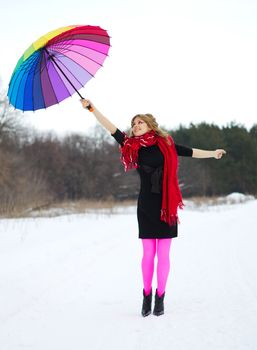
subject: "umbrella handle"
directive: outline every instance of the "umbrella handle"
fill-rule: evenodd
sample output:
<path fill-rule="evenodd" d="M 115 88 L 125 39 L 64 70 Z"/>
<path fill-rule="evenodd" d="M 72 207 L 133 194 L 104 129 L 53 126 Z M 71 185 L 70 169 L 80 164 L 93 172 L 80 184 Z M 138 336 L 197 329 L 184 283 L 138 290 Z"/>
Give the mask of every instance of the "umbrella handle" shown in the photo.
<path fill-rule="evenodd" d="M 94 110 L 94 107 L 93 109 L 92 105 L 89 104 L 89 105 L 85 107 L 91 112 L 95 111 Z M 77 90 L 77 92 L 81 98 L 82 99 L 84 100 L 84 96 L 83 98 L 82 96 Z"/>
<path fill-rule="evenodd" d="M 86 108 L 91 112 L 95 111 L 94 110 L 94 108 L 89 104 Z"/>

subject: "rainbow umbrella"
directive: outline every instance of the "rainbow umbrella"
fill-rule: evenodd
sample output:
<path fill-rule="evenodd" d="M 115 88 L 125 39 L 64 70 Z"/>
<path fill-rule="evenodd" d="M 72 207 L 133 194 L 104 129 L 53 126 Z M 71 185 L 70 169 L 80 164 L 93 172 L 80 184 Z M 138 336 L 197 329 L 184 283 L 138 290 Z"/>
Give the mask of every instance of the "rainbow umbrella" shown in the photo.
<path fill-rule="evenodd" d="M 63 27 L 48 33 L 33 43 L 24 53 L 19 60 L 14 70 L 9 84 L 8 97 L 11 104 L 17 109 L 24 111 L 33 111 L 49 107 L 58 103 L 70 96 L 76 91 L 81 98 L 83 98 L 78 90 L 84 86 L 95 74 L 102 65 L 108 53 L 110 46 L 110 40 L 107 31 L 97 26 L 89 26 L 71 25 L 73 26 Z"/>

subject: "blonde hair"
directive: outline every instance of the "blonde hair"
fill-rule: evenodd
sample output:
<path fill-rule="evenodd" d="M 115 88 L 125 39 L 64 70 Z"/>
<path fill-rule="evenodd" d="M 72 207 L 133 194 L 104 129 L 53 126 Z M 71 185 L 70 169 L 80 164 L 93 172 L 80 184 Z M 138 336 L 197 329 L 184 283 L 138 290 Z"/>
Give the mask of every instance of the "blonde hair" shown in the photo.
<path fill-rule="evenodd" d="M 148 114 L 138 114 L 133 117 L 131 121 L 131 125 L 130 136 L 134 136 L 132 128 L 133 126 L 134 120 L 137 118 L 139 118 L 145 122 L 150 129 L 156 132 L 156 134 L 166 139 L 166 140 L 168 144 L 170 143 L 168 139 L 169 134 L 165 131 L 160 128 L 155 118 L 152 114 L 146 113 Z"/>

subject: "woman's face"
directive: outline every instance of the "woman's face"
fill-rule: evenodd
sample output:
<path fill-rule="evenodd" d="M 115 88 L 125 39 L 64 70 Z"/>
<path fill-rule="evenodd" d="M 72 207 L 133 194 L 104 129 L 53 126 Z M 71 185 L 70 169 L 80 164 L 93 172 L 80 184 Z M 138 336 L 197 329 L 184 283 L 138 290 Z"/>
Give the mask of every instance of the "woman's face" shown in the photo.
<path fill-rule="evenodd" d="M 151 130 L 148 126 L 147 123 L 138 117 L 137 116 L 134 120 L 132 125 L 132 129 L 134 136 L 139 136 L 143 135 Z"/>

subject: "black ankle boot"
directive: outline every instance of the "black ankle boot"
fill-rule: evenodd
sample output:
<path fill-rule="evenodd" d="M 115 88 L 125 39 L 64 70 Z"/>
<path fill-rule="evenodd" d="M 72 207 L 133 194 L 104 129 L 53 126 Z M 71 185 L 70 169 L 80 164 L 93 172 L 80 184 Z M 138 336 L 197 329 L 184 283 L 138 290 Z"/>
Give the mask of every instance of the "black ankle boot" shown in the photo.
<path fill-rule="evenodd" d="M 143 302 L 142 309 L 141 313 L 143 317 L 145 317 L 149 315 L 150 315 L 151 311 L 152 297 L 152 290 L 149 295 L 146 296 L 144 290 L 143 291 L 143 295 L 144 297 Z"/>
<path fill-rule="evenodd" d="M 164 314 L 164 298 L 165 294 L 164 292 L 160 298 L 157 292 L 157 290 L 156 289 L 155 300 L 155 304 L 154 308 L 153 313 L 155 316 L 159 316 Z"/>

